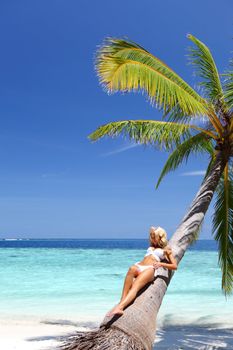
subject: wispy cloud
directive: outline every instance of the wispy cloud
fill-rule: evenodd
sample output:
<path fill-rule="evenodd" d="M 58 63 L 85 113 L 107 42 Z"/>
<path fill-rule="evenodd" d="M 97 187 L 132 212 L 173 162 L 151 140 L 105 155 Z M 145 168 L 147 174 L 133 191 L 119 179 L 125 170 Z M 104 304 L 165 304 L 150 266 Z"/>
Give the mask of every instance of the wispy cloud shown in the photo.
<path fill-rule="evenodd" d="M 137 143 L 133 144 L 123 147 L 117 149 L 113 151 L 108 152 L 101 155 L 102 156 L 109 156 L 114 155 L 119 153 L 124 152 L 128 150 L 136 147 L 140 145 L 139 144 L 135 144 Z"/>
<path fill-rule="evenodd" d="M 180 175 L 183 176 L 201 176 L 205 175 L 206 171 L 204 170 L 196 170 L 198 171 L 193 171 L 181 173 Z"/>

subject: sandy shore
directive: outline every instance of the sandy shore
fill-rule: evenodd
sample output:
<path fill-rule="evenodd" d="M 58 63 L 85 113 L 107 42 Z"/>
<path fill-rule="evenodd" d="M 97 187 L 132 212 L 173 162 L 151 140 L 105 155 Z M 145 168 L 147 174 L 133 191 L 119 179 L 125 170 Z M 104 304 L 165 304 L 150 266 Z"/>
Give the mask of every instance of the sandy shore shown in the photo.
<path fill-rule="evenodd" d="M 187 325 L 183 326 L 173 326 L 165 327 L 157 332 L 157 338 L 154 345 L 154 350 L 192 350 L 196 349 L 201 350 L 215 350 L 220 349 L 233 350 L 233 329 L 225 328 L 219 328 L 208 326 L 192 326 Z"/>
<path fill-rule="evenodd" d="M 35 322 L 19 322 L 15 321 L 11 323 L 8 322 L 4 324 L 4 322 L 0 322 L 0 348 L 6 350 L 36 350 L 55 349 L 59 343 L 60 345 L 64 335 L 73 334 L 77 330 L 77 326 L 63 323 L 64 322 L 50 322 L 46 323 L 46 322 L 39 324 Z M 88 329 L 85 327 L 78 327 L 78 331 L 84 331 Z"/>
<path fill-rule="evenodd" d="M 20 321 L 6 322 L 1 321 L 0 326 L 0 348 L 7 350 L 55 350 L 59 344 L 61 345 L 66 336 L 74 334 L 77 331 L 86 331 L 97 327 L 92 324 L 88 324 L 82 327 L 79 325 L 69 321 L 61 320 L 50 320 L 39 322 Z M 153 350 L 192 350 L 196 349 L 201 350 L 215 350 L 220 349 L 233 350 L 233 329 L 225 329 L 202 326 L 186 326 L 172 326 L 166 327 L 157 331 L 157 336 L 154 345 Z"/>

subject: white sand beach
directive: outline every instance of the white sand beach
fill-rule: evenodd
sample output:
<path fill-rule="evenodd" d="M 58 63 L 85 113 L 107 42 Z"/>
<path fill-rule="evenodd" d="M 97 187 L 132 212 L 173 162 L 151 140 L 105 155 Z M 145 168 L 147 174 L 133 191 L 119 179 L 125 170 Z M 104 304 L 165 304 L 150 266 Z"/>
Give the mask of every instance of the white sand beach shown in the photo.
<path fill-rule="evenodd" d="M 78 331 L 87 331 L 94 328 L 92 327 L 81 327 L 64 320 L 47 320 L 39 323 L 35 321 L 25 321 L 16 320 L 12 321 L 1 321 L 0 326 L 0 348 L 7 350 L 55 350 L 69 335 L 73 335 Z M 156 339 L 154 345 L 153 350 L 191 350 L 195 349 L 200 350 L 215 350 L 220 349 L 233 350 L 233 329 L 190 326 L 186 325 L 184 326 L 170 326 L 162 329 L 158 329 Z"/>
<path fill-rule="evenodd" d="M 42 243 L 32 241 L 33 247 L 25 249 L 14 248 L 1 250 L 1 277 L 2 287 L 0 291 L 0 349 L 9 350 L 56 350 L 69 335 L 73 335 L 77 332 L 97 329 L 105 314 L 117 301 L 121 291 L 123 281 L 129 262 L 133 259 L 138 260 L 142 253 L 141 249 L 132 250 L 127 248 L 128 243 L 122 242 L 123 249 L 104 249 L 100 248 L 107 241 L 93 243 L 97 249 L 88 249 L 32 248 Z M 233 308 L 232 298 L 225 299 L 220 290 L 221 277 L 216 263 L 217 255 L 215 250 L 211 250 L 209 240 L 201 245 L 206 249 L 194 250 L 188 252 L 170 285 L 160 310 L 157 325 L 158 329 L 153 350 L 213 350 L 222 349 L 233 350 L 233 324 L 232 320 Z M 112 264 L 111 272 L 109 268 L 109 258 Z M 200 269 L 200 264 L 205 265 L 205 269 Z M 85 263 L 91 258 L 92 264 Z M 108 241 L 114 247 L 116 243 Z M 212 272 L 207 274 L 206 270 Z"/>
<path fill-rule="evenodd" d="M 73 325 L 58 323 L 53 324 L 48 322 L 49 323 L 42 323 L 38 324 L 37 322 L 29 321 L 15 321 L 9 322 L 10 321 L 5 322 L 1 321 L 0 326 L 0 348 L 6 350 L 34 350 L 55 349 L 61 342 L 62 336 L 67 335 L 76 331 L 77 327 Z M 79 327 L 78 330 L 86 330 L 85 328 Z"/>

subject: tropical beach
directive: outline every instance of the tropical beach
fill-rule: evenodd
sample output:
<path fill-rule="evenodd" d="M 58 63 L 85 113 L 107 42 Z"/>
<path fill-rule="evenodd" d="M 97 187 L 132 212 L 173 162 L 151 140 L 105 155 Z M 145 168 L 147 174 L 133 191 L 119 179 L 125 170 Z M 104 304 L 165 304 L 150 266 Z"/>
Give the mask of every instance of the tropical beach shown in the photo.
<path fill-rule="evenodd" d="M 0 237 L 0 348 L 8 350 L 193 350 L 233 349 L 233 143 L 233 75 L 232 71 L 231 22 L 232 4 L 224 0 L 220 7 L 217 1 L 196 2 L 192 8 L 183 0 L 178 3 L 167 1 L 163 3 L 128 1 L 88 3 L 84 1 L 42 1 L 38 3 L 23 1 L 2 2 L 0 12 L 1 70 L 0 89 L 1 93 L 0 174 L 0 210 L 1 214 Z M 218 28 L 219 18 L 224 18 L 224 23 Z"/>
<path fill-rule="evenodd" d="M 1 344 L 6 350 L 21 349 L 51 349 L 61 345 L 68 335 L 80 331 L 86 331 L 98 328 L 106 312 L 118 299 L 122 286 L 123 279 L 131 262 L 141 258 L 147 245 L 147 239 L 129 240 L 108 240 L 42 240 L 0 241 L 1 271 L 1 281 L 4 286 L 1 290 L 0 296 L 1 318 L 0 322 L 1 336 Z M 204 240 L 197 243 L 187 254 L 170 286 L 159 314 L 157 335 L 155 341 L 154 349 L 233 349 L 233 325 L 232 320 L 233 304 L 225 299 L 219 289 L 221 274 L 217 264 L 217 252 L 214 242 Z M 205 264 L 205 269 L 200 270 L 199 266 Z M 112 273 L 109 272 L 109 263 L 112 267 Z M 91 258 L 92 264 L 85 264 Z M 13 280 L 12 275 L 16 276 Z"/>

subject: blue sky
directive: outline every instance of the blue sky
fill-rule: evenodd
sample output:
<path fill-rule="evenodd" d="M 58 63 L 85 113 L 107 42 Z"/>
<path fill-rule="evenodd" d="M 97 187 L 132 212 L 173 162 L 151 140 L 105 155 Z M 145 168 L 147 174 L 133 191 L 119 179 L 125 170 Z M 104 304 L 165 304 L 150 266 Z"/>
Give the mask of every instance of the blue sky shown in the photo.
<path fill-rule="evenodd" d="M 168 154 L 149 148 L 134 145 L 123 139 L 106 139 L 92 144 L 86 137 L 99 126 L 110 121 L 128 119 L 160 119 L 161 115 L 139 94 L 116 94 L 109 96 L 100 87 L 94 69 L 94 53 L 106 36 L 126 37 L 138 43 L 163 60 L 193 86 L 196 82 L 191 66 L 187 64 L 187 47 L 191 44 L 185 35 L 191 33 L 210 46 L 220 72 L 224 71 L 232 54 L 232 15 L 233 5 L 231 0 L 210 0 L 190 2 L 184 0 L 174 1 L 136 0 L 100 1 L 69 0 L 13 1 L 9 0 L 0 2 L 1 77 L 0 82 L 1 103 L 0 152 L 1 171 L 0 176 L 0 210 L 1 216 L 0 237 L 53 238 L 57 237 L 90 238 L 147 238 L 149 225 L 163 226 L 171 236 L 188 208 L 202 180 L 201 175 L 207 164 L 207 157 L 195 157 L 185 166 L 165 178 L 159 189 L 155 191 L 155 184 Z M 209 238 L 211 234 L 211 215 L 213 210 L 211 206 L 207 215 L 201 238 Z"/>

